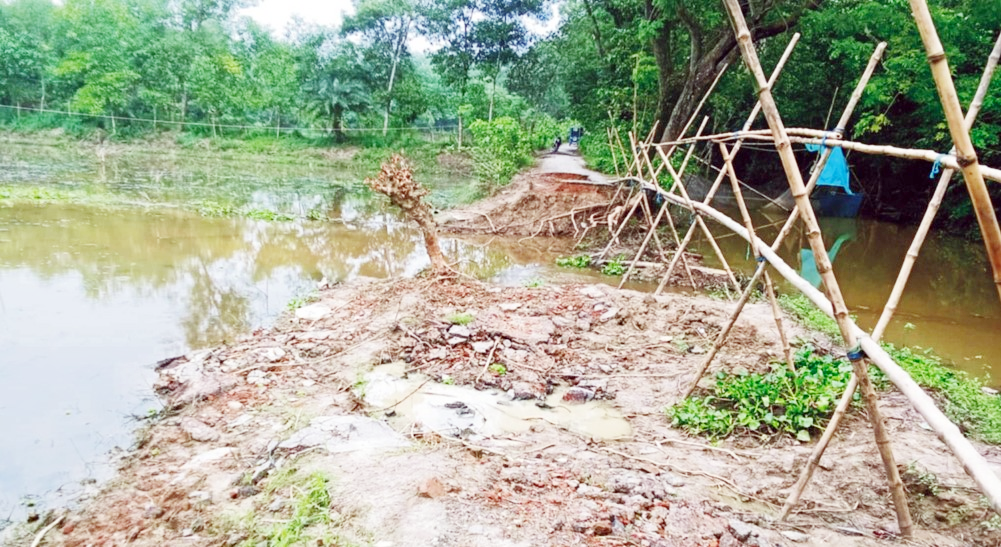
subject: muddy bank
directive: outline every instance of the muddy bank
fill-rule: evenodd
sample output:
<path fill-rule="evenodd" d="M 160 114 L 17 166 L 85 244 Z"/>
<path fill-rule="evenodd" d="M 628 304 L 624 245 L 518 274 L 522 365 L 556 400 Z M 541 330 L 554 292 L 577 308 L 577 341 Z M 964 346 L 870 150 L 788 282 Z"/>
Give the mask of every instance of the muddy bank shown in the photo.
<path fill-rule="evenodd" d="M 896 525 L 878 457 L 865 419 L 854 415 L 830 448 L 799 511 L 786 526 L 769 524 L 812 447 L 784 437 L 731 439 L 714 447 L 669 427 L 662 408 L 675 402 L 727 315 L 730 304 L 695 295 L 656 296 L 595 285 L 504 287 L 469 281 L 418 279 L 337 285 L 321 291 L 319 300 L 283 317 L 276 326 L 225 345 L 160 363 L 158 388 L 168 410 L 145 429 L 114 480 L 74 511 L 50 515 L 22 529 L 11 545 L 30 545 L 40 532 L 46 545 L 375 545 L 379 546 L 696 545 L 883 545 Z M 890 394 L 884 404 L 899 463 L 922 472 L 911 482 L 919 545 L 997 544 L 1001 537 L 978 524 L 990 516 L 978 505 L 972 483 L 902 399 Z M 760 371 L 781 354 L 767 306 L 748 305 L 716 366 Z M 989 460 L 1001 459 L 996 447 L 982 447 Z"/>

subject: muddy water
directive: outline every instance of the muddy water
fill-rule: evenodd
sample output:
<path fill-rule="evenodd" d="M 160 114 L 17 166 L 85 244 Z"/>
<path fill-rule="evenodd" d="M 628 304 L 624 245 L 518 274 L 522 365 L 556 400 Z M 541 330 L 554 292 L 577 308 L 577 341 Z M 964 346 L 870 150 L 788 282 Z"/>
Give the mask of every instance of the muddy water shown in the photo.
<path fill-rule="evenodd" d="M 924 245 L 898 309 L 884 336 L 886 341 L 929 349 L 951 361 L 958 367 L 980 377 L 990 375 L 989 385 L 1001 386 L 1001 310 L 982 243 L 939 234 L 930 236 Z M 829 219 L 820 219 L 825 242 L 833 257 L 834 270 L 852 314 L 856 315 L 860 326 L 868 330 L 874 327 L 889 295 L 916 228 L 865 219 Z M 804 277 L 821 287 L 805 234 L 793 231 L 779 251 L 780 255 Z M 752 272 L 754 267 L 747 243 L 733 236 L 723 236 L 718 242 L 732 266 L 745 272 Z M 704 240 L 697 245 L 710 265 L 720 264 Z M 777 226 L 759 230 L 767 241 L 773 240 L 777 232 Z M 783 219 L 776 217 L 756 219 L 760 227 Z M 717 228 L 714 234 L 725 234 L 725 229 Z"/>

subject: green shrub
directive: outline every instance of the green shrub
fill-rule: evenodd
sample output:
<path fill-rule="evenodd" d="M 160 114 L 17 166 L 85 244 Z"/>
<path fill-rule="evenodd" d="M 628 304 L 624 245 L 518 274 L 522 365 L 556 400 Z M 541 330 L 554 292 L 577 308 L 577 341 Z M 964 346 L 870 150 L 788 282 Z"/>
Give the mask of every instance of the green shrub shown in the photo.
<path fill-rule="evenodd" d="M 499 117 L 490 122 L 477 120 L 470 124 L 469 131 L 473 136 L 474 144 L 472 152 L 475 171 L 479 180 L 491 187 L 505 185 L 521 168 L 531 164 L 530 146 L 525 142 L 521 126 L 517 121 L 509 117 Z"/>
<path fill-rule="evenodd" d="M 626 269 L 623 263 L 623 256 L 619 255 L 605 264 L 601 270 L 604 275 L 615 276 L 624 274 Z"/>
<path fill-rule="evenodd" d="M 556 265 L 560 267 L 569 268 L 578 268 L 580 269 L 589 267 L 592 259 L 589 255 L 583 254 L 572 257 L 561 257 L 556 259 Z"/>

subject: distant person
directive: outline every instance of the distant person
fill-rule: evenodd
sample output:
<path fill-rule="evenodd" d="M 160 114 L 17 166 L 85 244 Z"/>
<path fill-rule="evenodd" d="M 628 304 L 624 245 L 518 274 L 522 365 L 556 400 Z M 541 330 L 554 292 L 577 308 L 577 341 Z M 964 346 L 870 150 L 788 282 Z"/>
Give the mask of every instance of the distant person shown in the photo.
<path fill-rule="evenodd" d="M 553 153 L 557 153 L 558 152 L 561 145 L 562 145 L 562 141 L 561 137 L 557 136 L 555 140 L 553 151 Z"/>

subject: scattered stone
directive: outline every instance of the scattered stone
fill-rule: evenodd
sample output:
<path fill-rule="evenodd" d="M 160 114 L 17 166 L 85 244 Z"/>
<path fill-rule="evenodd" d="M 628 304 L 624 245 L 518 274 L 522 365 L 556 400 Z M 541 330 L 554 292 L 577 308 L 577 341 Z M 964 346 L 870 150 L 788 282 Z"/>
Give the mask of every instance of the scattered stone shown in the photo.
<path fill-rule="evenodd" d="M 294 312 L 297 319 L 309 321 L 316 321 L 330 314 L 332 310 L 324 304 L 317 303 L 301 307 Z"/>
<path fill-rule="evenodd" d="M 459 344 L 465 343 L 468 339 L 463 337 L 453 336 L 448 339 L 447 343 L 451 346 L 455 346 Z"/>
<path fill-rule="evenodd" d="M 614 531 L 611 522 L 600 522 L 595 524 L 592 529 L 595 536 L 607 536 L 612 535 Z"/>
<path fill-rule="evenodd" d="M 582 287 L 578 289 L 578 292 L 583 295 L 593 298 L 603 298 L 605 295 L 604 291 L 599 287 L 594 285 L 587 285 L 589 286 Z"/>
<path fill-rule="evenodd" d="M 248 537 L 244 534 L 240 533 L 234 533 L 229 535 L 225 543 L 225 547 L 234 547 L 245 541 Z"/>
<path fill-rule="evenodd" d="M 248 374 L 246 378 L 248 383 L 259 385 L 263 385 L 268 383 L 267 374 L 265 371 L 258 369 L 252 371 Z"/>
<path fill-rule="evenodd" d="M 466 327 L 462 325 L 452 325 L 448 330 L 449 334 L 456 337 L 466 338 L 470 338 L 472 335 L 471 331 Z"/>
<path fill-rule="evenodd" d="M 475 352 L 482 354 L 487 354 L 494 345 L 494 342 L 490 341 L 481 341 L 479 342 L 474 342 L 471 344 Z"/>
<path fill-rule="evenodd" d="M 190 470 L 195 469 L 203 465 L 221 460 L 233 453 L 233 449 L 228 447 L 219 447 L 195 456 L 181 467 L 182 470 Z"/>
<path fill-rule="evenodd" d="M 443 359 L 447 357 L 447 350 L 441 347 L 437 347 L 432 349 L 428 352 L 427 357 L 430 360 L 439 360 Z"/>
<path fill-rule="evenodd" d="M 190 500 L 194 503 L 207 503 L 211 502 L 211 493 L 204 491 L 193 491 L 188 496 Z"/>
<path fill-rule="evenodd" d="M 609 320 L 613 318 L 618 314 L 619 310 L 618 308 L 612 308 L 605 312 L 599 317 L 599 321 L 604 322 Z"/>
<path fill-rule="evenodd" d="M 799 543 L 808 541 L 810 539 L 810 535 L 799 532 L 789 530 L 791 531 L 781 531 L 780 534 L 787 539 L 791 541 Z"/>
<path fill-rule="evenodd" d="M 192 440 L 200 442 L 213 442 L 219 440 L 220 436 L 219 432 L 206 424 L 194 418 L 186 417 L 181 419 L 180 426 L 182 431 L 189 436 Z"/>
<path fill-rule="evenodd" d="M 987 395 L 998 395 L 999 393 L 1000 392 L 996 389 L 986 386 L 982 386 L 981 389 L 982 392 Z"/>
<path fill-rule="evenodd" d="M 589 389 L 578 387 L 573 387 L 564 394 L 563 400 L 567 402 L 578 403 L 582 403 L 594 400 L 595 392 Z"/>
<path fill-rule="evenodd" d="M 407 447 L 410 443 L 384 423 L 364 416 L 321 416 L 311 420 L 310 425 L 292 434 L 290 438 L 278 444 L 278 448 L 293 450 L 321 446 L 332 453 L 399 448 Z"/>
<path fill-rule="evenodd" d="M 281 498 L 277 498 L 268 506 L 268 510 L 272 512 L 276 512 L 280 511 L 284 508 L 286 501 Z"/>
<path fill-rule="evenodd" d="M 436 478 L 432 478 L 423 482 L 418 489 L 418 495 L 421 497 L 435 499 L 445 495 L 447 491 L 444 485 Z"/>
<path fill-rule="evenodd" d="M 251 497 L 257 495 L 260 491 L 259 489 L 253 486 L 249 485 L 245 485 L 237 488 L 237 497 L 241 499 Z"/>
<path fill-rule="evenodd" d="M 700 354 L 705 354 L 707 350 L 703 347 L 700 345 L 695 345 L 690 348 L 689 352 L 693 354 L 699 355 Z"/>
<path fill-rule="evenodd" d="M 39 513 L 35 511 L 32 511 L 27 514 L 26 520 L 28 523 L 32 523 L 37 521 L 41 518 Z"/>
<path fill-rule="evenodd" d="M 243 408 L 243 404 L 238 401 L 232 400 L 234 401 L 231 401 L 227 402 L 227 407 L 235 411 L 241 410 Z"/>
<path fill-rule="evenodd" d="M 738 541 L 746 542 L 755 532 L 753 526 L 737 519 L 730 519 L 727 525 L 728 529 Z"/>
<path fill-rule="evenodd" d="M 286 356 L 286 352 L 282 348 L 274 347 L 263 349 L 259 354 L 262 359 L 267 362 L 276 362 L 282 360 Z"/>
<path fill-rule="evenodd" d="M 522 303 L 499 303 L 499 308 L 504 311 L 510 312 L 511 311 L 515 311 L 522 307 Z"/>
<path fill-rule="evenodd" d="M 165 513 L 165 511 L 162 507 L 155 505 L 150 505 L 146 507 L 144 513 L 144 517 L 148 519 L 154 519 L 162 517 Z"/>
<path fill-rule="evenodd" d="M 482 322 L 482 329 L 505 338 L 531 345 L 539 344 L 548 341 L 550 336 L 556 331 L 554 323 L 547 317 L 532 317 L 518 316 L 512 317 L 496 314 L 485 313 L 477 322 Z"/>
<path fill-rule="evenodd" d="M 75 530 L 77 523 L 75 520 L 71 520 L 60 529 L 61 533 L 65 535 L 69 535 Z"/>

